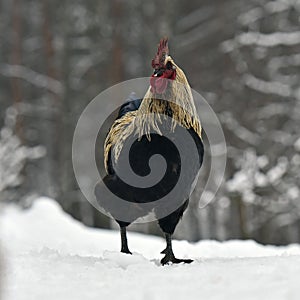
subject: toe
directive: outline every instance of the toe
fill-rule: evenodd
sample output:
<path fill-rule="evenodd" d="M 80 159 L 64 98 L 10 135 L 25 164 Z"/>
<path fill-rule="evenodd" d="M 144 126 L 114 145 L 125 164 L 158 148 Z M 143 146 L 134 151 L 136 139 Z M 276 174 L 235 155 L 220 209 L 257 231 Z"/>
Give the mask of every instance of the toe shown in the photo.
<path fill-rule="evenodd" d="M 131 251 L 128 249 L 122 249 L 121 252 L 123 253 L 132 255 Z"/>

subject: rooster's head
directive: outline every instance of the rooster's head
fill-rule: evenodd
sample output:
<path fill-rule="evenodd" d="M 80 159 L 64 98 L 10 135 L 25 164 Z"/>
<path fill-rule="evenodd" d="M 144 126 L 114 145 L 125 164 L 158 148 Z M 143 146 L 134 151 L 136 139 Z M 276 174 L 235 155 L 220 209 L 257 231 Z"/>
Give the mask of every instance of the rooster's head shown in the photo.
<path fill-rule="evenodd" d="M 152 62 L 152 66 L 154 71 L 151 77 L 150 83 L 151 85 L 151 89 L 153 93 L 162 94 L 166 91 L 168 84 L 169 80 L 167 79 L 174 80 L 176 77 L 176 66 L 172 59 L 169 55 L 168 42 L 168 38 L 164 38 L 160 40 L 157 52 Z"/>

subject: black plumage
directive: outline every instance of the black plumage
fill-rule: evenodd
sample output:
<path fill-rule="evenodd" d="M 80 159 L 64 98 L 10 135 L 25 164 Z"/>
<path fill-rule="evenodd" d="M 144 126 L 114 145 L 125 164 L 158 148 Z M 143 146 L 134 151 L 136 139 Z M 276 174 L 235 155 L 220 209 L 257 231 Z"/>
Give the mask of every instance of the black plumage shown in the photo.
<path fill-rule="evenodd" d="M 169 141 L 166 137 L 155 134 L 151 134 L 150 142 L 144 135 L 140 141 L 136 140 L 131 149 L 130 164 L 137 175 L 144 176 L 148 175 L 151 171 L 148 164 L 149 158 L 156 154 L 162 155 L 167 160 L 167 167 L 166 172 L 162 180 L 156 185 L 149 188 L 137 188 L 129 185 L 119 178 L 112 166 L 111 149 L 108 156 L 109 173 L 104 177 L 103 181 L 108 188 L 117 196 L 127 201 L 136 203 L 137 204 L 132 211 L 132 219 L 128 221 L 116 220 L 121 229 L 122 245 L 122 252 L 129 253 L 126 236 L 126 227 L 140 217 L 146 216 L 151 211 L 157 212 L 168 208 L 160 205 L 156 205 L 155 201 L 168 194 L 176 184 L 180 175 L 182 159 L 189 160 L 189 157 L 181 158 L 174 144 Z M 170 214 L 162 218 L 158 218 L 159 225 L 166 236 L 167 244 L 170 243 L 171 236 L 188 205 L 190 192 L 194 181 L 201 166 L 203 158 L 203 144 L 201 138 L 197 135 L 193 129 L 185 129 L 193 138 L 197 146 L 198 154 L 198 161 L 189 161 L 191 169 L 189 173 L 190 177 L 186 179 L 184 187 L 172 200 L 171 206 L 179 206 L 176 210 Z M 117 119 L 121 118 L 130 112 L 137 110 L 141 104 L 141 99 L 134 99 L 123 104 L 119 111 Z M 98 184 L 95 190 L 96 196 L 101 206 L 108 212 L 112 212 L 115 204 L 109 199 L 103 199 L 102 185 Z M 177 260 L 172 254 L 167 256 L 162 261 L 163 265 L 168 262 L 190 262 L 185 260 Z M 138 203 L 148 203 L 154 201 L 153 205 L 146 208 L 146 210 L 139 206 Z M 175 141 L 176 137 L 176 131 L 171 136 Z M 166 128 L 171 124 L 165 124 Z"/>

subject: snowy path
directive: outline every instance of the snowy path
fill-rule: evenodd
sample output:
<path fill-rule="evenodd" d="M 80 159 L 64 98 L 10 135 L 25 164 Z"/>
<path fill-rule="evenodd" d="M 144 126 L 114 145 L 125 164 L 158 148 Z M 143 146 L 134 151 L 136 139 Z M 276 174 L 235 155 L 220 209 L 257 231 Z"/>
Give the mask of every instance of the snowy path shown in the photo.
<path fill-rule="evenodd" d="M 13 207 L 6 208 L 0 216 L 0 240 L 2 256 L 2 264 L 5 268 L 1 270 L 0 279 L 3 294 L 1 300 L 74 299 L 120 299 L 124 300 L 159 299 L 249 299 L 253 300 L 266 299 L 270 300 L 285 299 L 298 300 L 300 296 L 300 245 L 292 245 L 284 247 L 261 246 L 252 241 L 231 241 L 223 243 L 212 241 L 203 241 L 196 244 L 174 241 L 174 248 L 178 256 L 195 258 L 195 262 L 190 265 L 175 265 L 162 267 L 158 264 L 161 257 L 159 253 L 164 247 L 164 241 L 160 238 L 129 233 L 130 248 L 137 253 L 132 256 L 119 254 L 119 232 L 90 229 L 85 227 L 62 212 L 56 203 L 48 199 L 39 199 L 31 210 L 24 213 Z"/>

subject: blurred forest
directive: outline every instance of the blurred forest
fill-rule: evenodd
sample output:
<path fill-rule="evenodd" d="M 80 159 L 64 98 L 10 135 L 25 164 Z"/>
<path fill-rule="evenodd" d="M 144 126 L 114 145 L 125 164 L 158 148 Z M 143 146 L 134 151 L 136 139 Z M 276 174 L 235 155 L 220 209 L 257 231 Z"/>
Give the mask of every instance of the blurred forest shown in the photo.
<path fill-rule="evenodd" d="M 183 68 L 193 88 L 202 94 L 217 114 L 222 124 L 228 148 L 226 176 L 224 183 L 214 201 L 200 210 L 198 203 L 203 185 L 200 180 L 190 206 L 176 232 L 176 237 L 195 241 L 208 238 L 222 240 L 237 238 L 244 239 L 251 238 L 263 243 L 283 244 L 300 241 L 300 13 L 300 0 L 203 0 L 199 1 L 159 0 L 150 1 L 100 0 L 0 0 L 0 129 L 0 201 L 17 203 L 24 208 L 29 207 L 34 199 L 41 195 L 56 199 L 66 211 L 89 226 L 108 228 L 114 227 L 111 220 L 97 211 L 85 200 L 78 187 L 73 173 L 71 148 L 74 129 L 79 116 L 86 105 L 101 91 L 121 81 L 151 75 L 151 63 L 159 38 L 169 36 L 170 51 L 177 64 Z M 135 230 L 156 234 L 160 231 L 155 224 L 138 224 L 131 227 Z"/>

